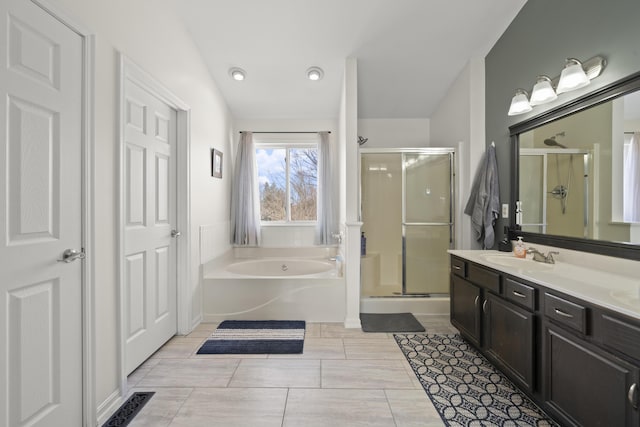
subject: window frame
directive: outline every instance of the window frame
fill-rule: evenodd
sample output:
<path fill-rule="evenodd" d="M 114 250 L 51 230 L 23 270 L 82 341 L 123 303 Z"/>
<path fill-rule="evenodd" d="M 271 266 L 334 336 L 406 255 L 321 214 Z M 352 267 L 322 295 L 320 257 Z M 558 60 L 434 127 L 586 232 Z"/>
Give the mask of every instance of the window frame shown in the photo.
<path fill-rule="evenodd" d="M 286 201 L 285 206 L 286 220 L 268 221 L 260 220 L 261 227 L 266 226 L 315 226 L 317 223 L 317 211 L 315 220 L 291 220 L 291 201 L 290 168 L 291 164 L 290 159 L 290 153 L 291 149 L 303 149 L 314 148 L 317 152 L 319 148 L 317 141 L 304 141 L 304 139 L 296 138 L 296 140 L 286 140 L 282 139 L 274 140 L 271 139 L 262 141 L 258 140 L 254 140 L 256 155 L 258 150 L 263 149 L 285 149 L 285 195 Z M 316 207 L 317 205 L 317 197 L 320 186 L 320 182 L 316 181 Z M 260 209 L 262 213 L 262 200 L 260 200 Z M 260 186 L 259 175 L 256 177 L 258 180 L 258 187 Z M 256 169 L 259 169 L 256 161 Z"/>

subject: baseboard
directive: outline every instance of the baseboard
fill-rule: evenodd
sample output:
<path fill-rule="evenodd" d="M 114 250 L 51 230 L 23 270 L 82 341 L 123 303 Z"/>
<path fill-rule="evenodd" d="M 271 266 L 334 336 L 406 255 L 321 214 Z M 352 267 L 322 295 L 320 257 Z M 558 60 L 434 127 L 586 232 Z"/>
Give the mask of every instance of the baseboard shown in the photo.
<path fill-rule="evenodd" d="M 192 331 L 203 321 L 203 317 L 202 313 L 199 315 L 194 319 L 192 319 L 191 330 Z"/>
<path fill-rule="evenodd" d="M 354 328 L 358 329 L 361 328 L 361 323 L 359 318 L 351 319 L 346 318 L 344 322 L 344 327 L 347 328 Z"/>
<path fill-rule="evenodd" d="M 121 406 L 124 401 L 123 395 L 121 396 L 120 392 L 117 388 L 107 399 L 98 406 L 96 418 L 97 418 L 97 426 L 102 426 L 117 409 Z"/>

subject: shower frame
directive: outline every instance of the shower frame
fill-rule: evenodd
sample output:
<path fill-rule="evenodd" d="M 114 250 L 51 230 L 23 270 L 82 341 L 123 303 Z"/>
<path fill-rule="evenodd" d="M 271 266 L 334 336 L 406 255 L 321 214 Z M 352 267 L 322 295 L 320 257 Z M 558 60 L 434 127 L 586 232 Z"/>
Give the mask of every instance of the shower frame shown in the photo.
<path fill-rule="evenodd" d="M 547 203 L 546 190 L 548 186 L 548 156 L 554 154 L 571 155 L 569 154 L 581 155 L 583 158 L 583 182 L 584 190 L 583 213 L 583 237 L 587 237 L 589 232 L 589 173 L 589 167 L 590 159 L 593 155 L 593 152 L 583 149 L 559 148 L 521 148 L 518 156 L 541 156 L 543 159 L 542 190 L 543 188 L 542 207 L 542 223 L 523 223 L 518 225 L 525 226 L 533 226 L 540 227 L 542 233 L 547 234 Z"/>
<path fill-rule="evenodd" d="M 434 297 L 449 296 L 448 294 L 432 293 L 407 293 L 406 274 L 406 227 L 417 226 L 442 226 L 447 225 L 449 228 L 449 249 L 453 249 L 455 240 L 455 224 L 454 220 L 455 216 L 455 157 L 456 151 L 454 148 L 442 147 L 428 147 L 424 148 L 359 148 L 358 175 L 359 179 L 358 192 L 359 221 L 363 221 L 362 190 L 362 168 L 363 154 L 400 154 L 402 166 L 402 207 L 401 205 L 402 227 L 402 291 L 401 295 L 375 296 L 375 298 L 402 297 Z M 449 185 L 450 189 L 449 204 L 449 222 L 437 223 L 428 222 L 412 223 L 406 222 L 406 174 L 405 159 L 407 154 L 416 155 L 424 154 L 429 155 L 449 155 Z"/>

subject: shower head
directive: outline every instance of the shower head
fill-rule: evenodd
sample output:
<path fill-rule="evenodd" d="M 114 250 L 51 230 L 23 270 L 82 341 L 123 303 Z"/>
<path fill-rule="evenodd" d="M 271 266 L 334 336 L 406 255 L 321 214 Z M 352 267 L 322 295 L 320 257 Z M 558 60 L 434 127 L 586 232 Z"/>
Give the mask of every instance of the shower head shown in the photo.
<path fill-rule="evenodd" d="M 555 140 L 555 136 L 551 138 L 549 138 L 544 140 L 544 144 L 548 146 L 556 146 L 564 149 L 568 148 L 564 145 L 559 143 Z"/>

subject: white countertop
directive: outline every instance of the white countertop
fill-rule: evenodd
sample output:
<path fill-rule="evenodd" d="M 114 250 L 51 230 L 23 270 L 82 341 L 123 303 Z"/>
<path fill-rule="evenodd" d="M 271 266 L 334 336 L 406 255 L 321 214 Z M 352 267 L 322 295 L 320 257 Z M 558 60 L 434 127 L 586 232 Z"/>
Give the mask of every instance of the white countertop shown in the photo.
<path fill-rule="evenodd" d="M 556 264 L 545 264 L 531 260 L 528 254 L 526 260 L 515 258 L 513 253 L 507 252 L 476 250 L 448 250 L 451 254 L 529 281 L 543 286 L 640 320 L 640 262 L 581 252 L 535 245 L 542 253 L 552 249 L 561 253 L 555 257 Z"/>

